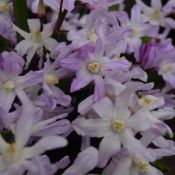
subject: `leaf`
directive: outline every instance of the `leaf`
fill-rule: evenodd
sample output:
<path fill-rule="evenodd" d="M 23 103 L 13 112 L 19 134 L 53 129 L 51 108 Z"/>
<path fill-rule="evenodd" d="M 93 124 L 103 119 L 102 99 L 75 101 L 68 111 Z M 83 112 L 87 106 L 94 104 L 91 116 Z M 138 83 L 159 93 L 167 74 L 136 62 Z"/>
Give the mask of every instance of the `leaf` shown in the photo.
<path fill-rule="evenodd" d="M 10 41 L 5 38 L 1 36 L 0 37 L 0 51 L 8 50 L 12 48 Z"/>
<path fill-rule="evenodd" d="M 27 22 L 28 16 L 28 10 L 26 0 L 13 0 L 13 4 L 15 17 L 16 25 L 23 30 L 28 31 L 28 26 Z M 20 38 L 18 34 L 18 40 L 22 39 L 21 38 L 21 36 Z"/>
<path fill-rule="evenodd" d="M 168 172 L 170 168 L 165 164 L 158 161 L 157 161 L 153 163 L 152 164 L 152 165 L 164 173 Z"/>

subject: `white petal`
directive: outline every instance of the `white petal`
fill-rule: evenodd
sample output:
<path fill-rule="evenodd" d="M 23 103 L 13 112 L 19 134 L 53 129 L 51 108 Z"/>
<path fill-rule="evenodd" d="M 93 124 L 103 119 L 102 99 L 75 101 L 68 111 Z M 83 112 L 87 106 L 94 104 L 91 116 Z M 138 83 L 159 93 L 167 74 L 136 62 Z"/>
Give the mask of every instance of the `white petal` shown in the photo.
<path fill-rule="evenodd" d="M 99 116 L 100 117 L 104 119 L 107 119 L 112 118 L 113 114 L 114 105 L 113 105 L 111 100 L 108 98 L 106 97 L 104 98 L 98 102 L 93 105 L 93 108 L 94 110 Z"/>
<path fill-rule="evenodd" d="M 80 152 L 78 156 L 74 162 L 73 165 L 68 168 L 63 174 L 63 175 L 78 174 L 84 174 L 95 168 L 96 165 L 98 161 L 98 153 L 97 149 L 96 149 L 93 147 L 88 147 L 88 148 L 81 152 Z"/>
<path fill-rule="evenodd" d="M 132 165 L 132 160 L 131 159 L 126 157 L 127 158 L 122 158 L 124 159 L 120 160 L 116 167 L 114 171 L 111 175 L 130 175 L 130 169 Z"/>
<path fill-rule="evenodd" d="M 99 137 L 105 137 L 113 135 L 113 133 L 111 129 L 111 121 L 107 121 L 99 119 L 90 119 L 78 118 L 72 122 L 72 125 L 76 132 L 80 135 L 84 136 Z"/>
<path fill-rule="evenodd" d="M 40 31 L 41 24 L 39 19 L 29 19 L 27 20 L 30 32 L 34 34 Z"/>
<path fill-rule="evenodd" d="M 99 158 L 98 167 L 104 167 L 107 163 L 110 158 L 120 151 L 121 147 L 121 143 L 117 135 L 115 136 L 114 136 L 103 138 L 99 146 Z"/>
<path fill-rule="evenodd" d="M 35 156 L 39 155 L 45 152 L 46 151 L 48 151 L 54 149 L 63 147 L 67 145 L 67 140 L 65 138 L 58 136 L 47 136 L 49 137 L 45 137 L 39 140 L 35 145 L 31 147 L 25 148 L 24 149 L 22 154 L 23 158 L 28 159 L 26 158 L 31 158 Z"/>
<path fill-rule="evenodd" d="M 26 32 L 22 30 L 18 27 L 15 25 L 13 25 L 13 29 L 20 34 L 20 35 L 26 39 L 30 39 L 31 38 L 31 34 Z"/>

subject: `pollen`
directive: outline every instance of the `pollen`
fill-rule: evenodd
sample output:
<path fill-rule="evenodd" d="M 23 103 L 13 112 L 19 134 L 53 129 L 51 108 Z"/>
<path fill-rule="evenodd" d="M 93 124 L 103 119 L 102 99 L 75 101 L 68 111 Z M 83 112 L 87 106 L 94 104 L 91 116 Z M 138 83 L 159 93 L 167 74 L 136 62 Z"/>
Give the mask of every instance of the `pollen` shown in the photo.
<path fill-rule="evenodd" d="M 14 144 L 10 144 L 7 148 L 5 152 L 6 153 L 8 157 L 13 157 L 14 153 L 15 155 L 16 149 L 16 145 Z"/>
<path fill-rule="evenodd" d="M 162 71 L 167 74 L 172 74 L 173 72 L 173 66 L 170 64 L 166 64 L 162 66 Z"/>
<path fill-rule="evenodd" d="M 5 10 L 9 10 L 10 8 L 8 3 L 6 2 L 0 2 L 0 9 Z"/>
<path fill-rule="evenodd" d="M 9 92 L 13 90 L 15 88 L 15 84 L 14 81 L 10 80 L 6 81 L 3 85 L 3 89 L 5 92 Z"/>
<path fill-rule="evenodd" d="M 146 162 L 142 160 L 140 162 L 139 160 L 138 166 L 139 170 L 141 173 L 145 173 L 148 169 L 149 168 L 149 164 Z"/>
<path fill-rule="evenodd" d="M 141 99 L 142 102 L 144 106 L 149 106 L 151 104 L 152 100 L 150 98 L 146 97 L 143 96 Z"/>
<path fill-rule="evenodd" d="M 133 166 L 138 168 L 138 171 L 141 173 L 146 173 L 149 168 L 149 164 L 145 161 L 144 160 L 140 160 L 139 158 L 134 156 L 132 160 L 133 162 Z"/>
<path fill-rule="evenodd" d="M 112 130 L 116 132 L 122 132 L 125 128 L 125 122 L 122 120 L 116 120 L 112 122 Z"/>
<path fill-rule="evenodd" d="M 40 42 L 41 40 L 41 33 L 42 32 L 38 31 L 34 34 L 34 41 L 36 42 Z"/>
<path fill-rule="evenodd" d="M 87 35 L 87 39 L 93 42 L 96 42 L 98 37 L 97 37 L 96 33 L 94 29 L 90 28 L 89 30 L 88 28 Z"/>
<path fill-rule="evenodd" d="M 57 76 L 49 74 L 48 73 L 45 77 L 45 79 L 46 83 L 47 83 L 51 85 L 58 85 L 59 83 L 59 78 Z"/>
<path fill-rule="evenodd" d="M 93 63 L 89 63 L 87 66 L 88 71 L 93 74 L 96 74 L 100 72 L 100 63 L 98 62 L 91 62 Z"/>

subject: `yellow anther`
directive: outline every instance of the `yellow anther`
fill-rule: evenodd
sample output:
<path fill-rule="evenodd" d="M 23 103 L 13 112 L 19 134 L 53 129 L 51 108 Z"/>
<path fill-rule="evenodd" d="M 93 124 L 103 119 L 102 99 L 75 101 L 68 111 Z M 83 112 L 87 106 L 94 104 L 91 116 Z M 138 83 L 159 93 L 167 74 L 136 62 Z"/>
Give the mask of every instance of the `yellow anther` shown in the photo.
<path fill-rule="evenodd" d="M 46 84 L 47 83 L 51 85 L 55 85 L 59 84 L 59 78 L 57 76 L 49 74 L 48 73 L 45 77 Z"/>
<path fill-rule="evenodd" d="M 97 37 L 96 33 L 94 29 L 90 28 L 89 30 L 88 28 L 87 35 L 87 39 L 93 42 L 96 42 L 98 37 Z"/>
<path fill-rule="evenodd" d="M 148 171 L 147 170 L 149 169 L 149 163 L 143 160 L 139 159 L 139 158 L 134 156 L 132 160 L 133 162 L 133 166 L 137 167 L 140 173 L 144 173 Z"/>
<path fill-rule="evenodd" d="M 157 19 L 157 21 L 163 18 L 164 15 L 163 14 L 160 9 L 155 9 L 151 15 L 151 19 L 156 21 Z"/>
<path fill-rule="evenodd" d="M 141 173 L 145 173 L 148 169 L 149 168 L 149 164 L 146 162 L 142 160 L 140 162 L 139 160 L 138 166 L 139 170 Z"/>
<path fill-rule="evenodd" d="M 8 3 L 6 2 L 0 2 L 0 9 L 5 10 L 9 10 L 10 8 Z"/>
<path fill-rule="evenodd" d="M 40 30 L 39 32 L 38 30 L 34 35 L 34 41 L 36 42 L 40 42 L 42 37 L 41 34 Z"/>
<path fill-rule="evenodd" d="M 93 74 L 95 74 L 99 73 L 100 69 L 100 63 L 98 62 L 91 62 L 93 63 L 89 63 L 87 66 L 88 71 Z"/>
<path fill-rule="evenodd" d="M 13 157 L 16 151 L 16 145 L 14 144 L 10 144 L 5 151 L 6 155 L 9 157 Z"/>
<path fill-rule="evenodd" d="M 122 132 L 125 128 L 125 122 L 122 120 L 116 120 L 112 122 L 112 130 L 116 132 Z"/>
<path fill-rule="evenodd" d="M 164 64 L 160 67 L 162 67 L 162 71 L 167 74 L 169 74 L 173 73 L 173 65 L 171 64 Z"/>
<path fill-rule="evenodd" d="M 6 81 L 3 85 L 3 89 L 5 92 L 9 92 L 13 90 L 15 87 L 15 82 L 11 80 Z"/>
<path fill-rule="evenodd" d="M 148 97 L 143 96 L 141 99 L 141 101 L 144 107 L 145 106 L 149 106 L 151 104 L 152 100 Z"/>

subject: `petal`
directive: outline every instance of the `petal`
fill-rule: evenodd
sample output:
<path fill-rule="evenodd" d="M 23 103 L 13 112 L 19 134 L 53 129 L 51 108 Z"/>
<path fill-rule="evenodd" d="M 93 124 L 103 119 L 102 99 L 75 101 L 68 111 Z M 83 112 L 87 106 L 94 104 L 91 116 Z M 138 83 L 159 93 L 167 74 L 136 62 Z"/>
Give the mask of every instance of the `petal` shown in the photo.
<path fill-rule="evenodd" d="M 98 152 L 96 148 L 92 147 L 88 147 L 88 148 L 78 154 L 78 156 L 74 162 L 73 165 L 68 168 L 63 174 L 64 175 L 82 174 L 82 175 L 86 173 L 95 168 L 98 160 Z"/>
<path fill-rule="evenodd" d="M 138 6 L 137 4 L 133 6 L 131 10 L 131 21 L 137 24 L 140 23 L 142 23 L 141 9 L 139 5 Z"/>
<path fill-rule="evenodd" d="M 132 165 L 132 160 L 131 159 L 126 157 L 127 158 L 124 158 L 118 162 L 118 163 L 114 171 L 111 175 L 130 175 L 130 171 L 132 171 L 130 169 Z"/>
<path fill-rule="evenodd" d="M 66 1 L 63 1 L 63 7 L 70 12 L 71 11 L 73 10 L 74 6 L 75 0 L 70 0 L 72 1 L 68 0 L 64 0 Z"/>
<path fill-rule="evenodd" d="M 91 109 L 94 102 L 94 95 L 92 95 L 86 98 L 86 99 L 81 102 L 80 103 L 78 106 L 78 112 L 81 114 L 86 114 L 89 110 L 90 112 L 90 108 Z"/>
<path fill-rule="evenodd" d="M 104 137 L 111 136 L 113 133 L 111 129 L 111 122 L 109 121 L 107 121 L 99 119 L 90 119 L 78 118 L 72 122 L 72 125 L 76 132 L 80 135 L 85 136 L 97 137 L 101 138 L 99 137 Z"/>
<path fill-rule="evenodd" d="M 112 118 L 113 114 L 114 106 L 112 102 L 109 98 L 105 97 L 103 99 L 93 105 L 93 108 L 94 110 L 99 116 L 100 117 L 104 119 L 107 119 Z"/>
<path fill-rule="evenodd" d="M 0 144 L 1 142 L 0 147 L 0 152 L 1 154 L 5 151 L 9 144 L 5 142 L 5 141 L 0 134 Z"/>
<path fill-rule="evenodd" d="M 44 45 L 46 49 L 52 52 L 55 52 L 56 46 L 57 48 L 58 43 L 55 39 L 51 38 L 48 38 L 43 41 L 43 45 Z"/>
<path fill-rule="evenodd" d="M 90 73 L 81 71 L 76 78 L 75 78 L 71 84 L 71 86 L 70 91 L 73 92 L 81 89 L 88 85 L 92 80 L 92 77 L 88 74 Z"/>
<path fill-rule="evenodd" d="M 31 37 L 31 34 L 24 31 L 20 29 L 20 28 L 13 24 L 13 29 L 20 34 L 23 38 L 28 39 L 32 38 Z"/>
<path fill-rule="evenodd" d="M 28 51 L 30 48 L 31 50 L 32 44 L 32 42 L 28 40 L 23 40 L 17 44 L 15 48 L 15 49 L 20 56 L 24 56 Z"/>
<path fill-rule="evenodd" d="M 158 119 L 165 120 L 163 119 L 168 120 L 174 118 L 175 114 L 175 110 L 173 108 L 169 107 L 165 107 L 158 110 L 154 111 L 151 112 L 154 117 Z"/>
<path fill-rule="evenodd" d="M 33 146 L 26 148 L 24 148 L 23 153 L 22 155 L 24 159 L 32 158 L 33 157 L 41 154 L 47 151 L 54 149 L 63 147 L 67 145 L 67 140 L 65 138 L 58 136 L 47 136 L 49 137 L 45 137 L 41 139 Z"/>
<path fill-rule="evenodd" d="M 162 5 L 161 0 L 151 0 L 151 5 L 154 9 L 158 10 L 162 8 Z"/>
<path fill-rule="evenodd" d="M 99 158 L 98 167 L 103 168 L 101 167 L 105 167 L 105 166 L 111 157 L 117 153 L 119 150 L 120 152 L 121 147 L 121 143 L 117 135 L 115 136 L 114 136 L 103 138 L 99 146 Z"/>
<path fill-rule="evenodd" d="M 51 23 L 44 24 L 43 27 L 42 36 L 43 38 L 47 38 L 51 36 L 53 32 L 54 27 L 54 23 L 51 22 Z M 58 47 L 58 44 L 57 45 Z"/>
<path fill-rule="evenodd" d="M 42 78 L 43 80 L 42 75 L 44 73 L 40 72 L 34 72 L 32 71 L 26 74 L 27 75 L 17 77 L 16 80 L 17 83 L 19 88 L 23 89 L 29 87 L 33 86 L 42 82 Z"/>
<path fill-rule="evenodd" d="M 29 19 L 27 20 L 30 32 L 34 34 L 40 31 L 41 24 L 39 19 Z"/>
<path fill-rule="evenodd" d="M 124 147 L 131 153 L 141 156 L 142 159 L 145 160 L 152 161 L 154 159 L 153 156 L 152 156 L 147 148 L 141 144 L 141 142 L 134 137 L 133 133 L 128 130 L 124 130 L 126 131 L 123 131 L 122 136 L 123 139 L 122 140 L 123 147 Z"/>
<path fill-rule="evenodd" d="M 0 92 L 0 105 L 6 112 L 10 112 L 9 111 L 11 108 L 14 100 L 16 96 L 16 93 L 12 91 L 13 92 L 6 92 L 8 93 L 4 92 L 3 91 L 2 89 Z"/>
<path fill-rule="evenodd" d="M 105 96 L 105 92 L 104 81 L 102 77 L 97 77 L 99 78 L 95 78 L 95 84 L 94 93 L 95 97 L 94 95 L 95 99 L 95 103 L 96 102 L 100 100 Z"/>
<path fill-rule="evenodd" d="M 126 127 L 131 128 L 138 132 L 139 131 L 145 131 L 151 128 L 152 128 L 154 123 L 150 121 L 150 120 L 147 116 L 147 115 L 144 110 L 140 110 L 138 111 L 126 121 Z"/>
<path fill-rule="evenodd" d="M 41 136 L 39 137 L 43 136 L 56 135 L 63 135 L 67 134 L 70 130 L 71 129 L 71 125 L 69 121 L 67 120 L 63 120 L 59 121 L 54 122 L 56 123 L 49 124 L 40 129 L 37 129 L 39 130 L 32 135 L 37 136 Z"/>
<path fill-rule="evenodd" d="M 59 62 L 59 63 L 63 68 L 67 68 L 66 69 L 75 71 L 80 69 L 80 66 L 82 62 L 79 58 L 63 58 L 65 59 L 61 59 Z"/>

